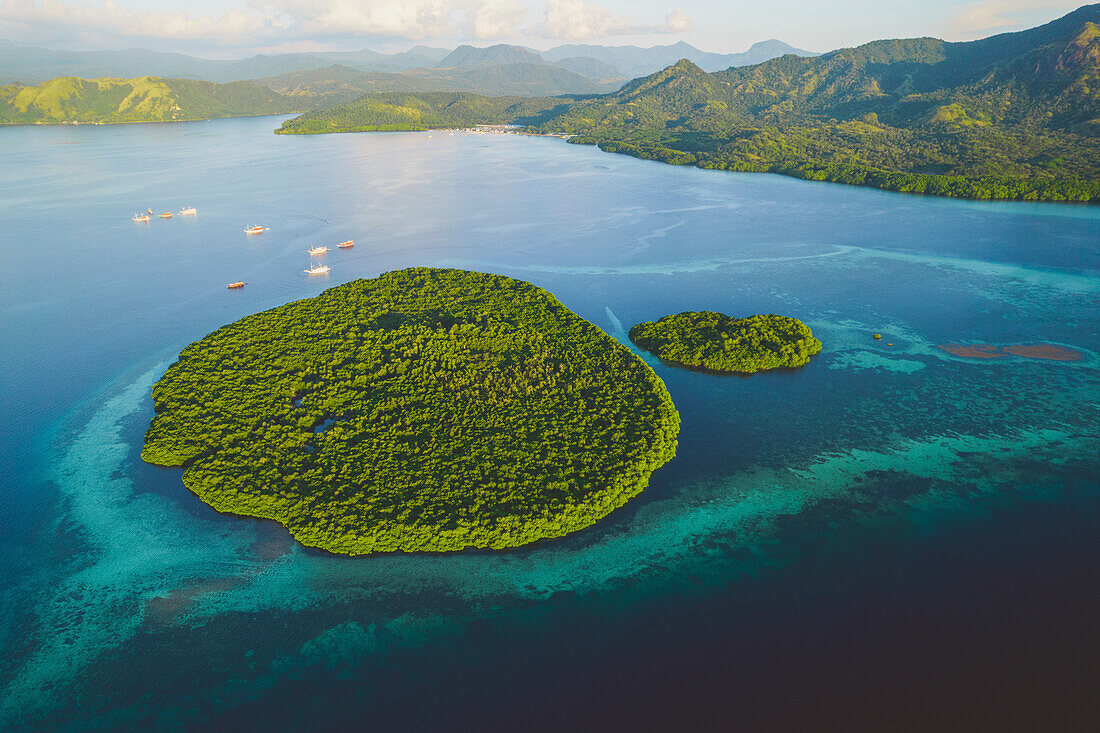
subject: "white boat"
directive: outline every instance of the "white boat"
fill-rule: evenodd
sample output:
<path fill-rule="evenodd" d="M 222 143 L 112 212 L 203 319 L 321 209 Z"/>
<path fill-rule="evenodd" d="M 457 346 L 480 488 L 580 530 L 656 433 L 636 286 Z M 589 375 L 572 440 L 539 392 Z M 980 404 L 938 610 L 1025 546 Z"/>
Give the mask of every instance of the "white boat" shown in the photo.
<path fill-rule="evenodd" d="M 188 206 L 181 209 L 179 213 L 181 215 L 187 216 L 188 215 L 196 215 L 196 208 Z"/>
<path fill-rule="evenodd" d="M 251 226 L 245 229 L 244 232 L 251 235 L 254 234 L 262 234 L 265 229 L 262 225 L 257 225 L 255 226 Z"/>
<path fill-rule="evenodd" d="M 330 267 L 328 265 L 318 264 L 314 264 L 316 265 L 311 265 L 309 269 L 304 270 L 305 274 L 312 275 L 323 274 L 330 271 Z"/>
<path fill-rule="evenodd" d="M 328 250 L 328 246 L 321 246 L 317 247 L 312 247 L 308 250 L 308 254 L 312 256 L 325 254 Z"/>
<path fill-rule="evenodd" d="M 138 213 L 140 214 L 136 214 L 131 218 L 135 222 L 148 222 L 150 218 L 148 214 L 142 214 Z"/>

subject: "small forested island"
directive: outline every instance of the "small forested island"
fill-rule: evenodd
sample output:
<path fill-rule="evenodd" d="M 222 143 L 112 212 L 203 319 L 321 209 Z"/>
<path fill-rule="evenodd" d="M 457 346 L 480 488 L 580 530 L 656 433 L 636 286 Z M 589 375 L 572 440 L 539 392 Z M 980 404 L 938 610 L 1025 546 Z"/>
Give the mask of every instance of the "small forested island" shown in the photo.
<path fill-rule="evenodd" d="M 629 336 L 634 343 L 662 359 L 685 366 L 719 372 L 749 373 L 782 367 L 791 368 L 804 365 L 821 350 L 821 343 L 804 323 L 794 318 L 771 314 L 737 318 L 713 311 L 699 311 L 667 316 L 655 321 L 639 323 L 630 329 Z"/>
<path fill-rule="evenodd" d="M 536 286 L 507 277 L 457 270 L 414 268 L 334 287 L 318 296 L 245 317 L 186 347 L 152 390 L 156 413 L 146 435 L 142 459 L 160 466 L 184 466 L 183 483 L 218 511 L 277 520 L 303 544 L 342 554 L 514 547 L 586 528 L 644 490 L 652 473 L 674 456 L 680 418 L 663 383 L 639 357 Z"/>
<path fill-rule="evenodd" d="M 534 125 L 566 110 L 573 100 L 566 97 L 536 97 L 502 96 L 494 97 L 471 93 L 433 92 L 415 93 L 392 92 L 367 94 L 356 100 L 305 114 L 284 122 L 275 134 L 320 134 L 340 132 L 370 132 L 423 131 L 433 129 L 456 129 L 485 124 L 507 124 Z"/>

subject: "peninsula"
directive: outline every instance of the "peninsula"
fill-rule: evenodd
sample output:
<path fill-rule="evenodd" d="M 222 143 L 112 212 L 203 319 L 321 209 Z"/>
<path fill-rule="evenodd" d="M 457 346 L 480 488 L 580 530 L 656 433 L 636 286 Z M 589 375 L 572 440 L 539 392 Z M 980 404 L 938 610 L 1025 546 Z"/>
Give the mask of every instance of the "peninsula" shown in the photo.
<path fill-rule="evenodd" d="M 156 413 L 148 429 L 141 457 L 152 464 L 185 467 L 183 481 L 190 490 L 219 511 L 277 520 L 303 544 L 341 554 L 515 547 L 588 527 L 644 490 L 652 473 L 674 456 L 680 419 L 664 384 L 639 357 L 534 285 L 506 277 L 458 270 L 414 268 L 334 287 L 317 296 L 243 318 L 188 346 L 152 390 Z"/>
<path fill-rule="evenodd" d="M 188 121 L 214 118 L 265 115 L 300 112 L 307 107 L 301 99 L 285 96 L 250 81 L 240 81 L 223 84 L 187 79 L 169 79 L 156 77 L 83 79 L 75 77 L 59 77 L 34 86 L 17 83 L 0 86 L 0 125 L 49 124 L 91 124 Z"/>
<path fill-rule="evenodd" d="M 641 323 L 630 329 L 629 336 L 634 343 L 663 359 L 685 366 L 719 372 L 748 373 L 783 367 L 792 368 L 804 365 L 821 350 L 821 344 L 808 327 L 797 319 L 772 314 L 735 318 L 711 310 L 666 316 L 657 321 Z"/>

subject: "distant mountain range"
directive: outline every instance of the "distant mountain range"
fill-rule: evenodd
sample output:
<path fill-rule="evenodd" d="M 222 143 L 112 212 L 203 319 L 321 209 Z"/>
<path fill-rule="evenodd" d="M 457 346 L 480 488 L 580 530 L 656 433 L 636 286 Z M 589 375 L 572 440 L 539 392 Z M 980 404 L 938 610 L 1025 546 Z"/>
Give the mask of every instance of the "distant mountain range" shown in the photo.
<path fill-rule="evenodd" d="M 535 63 L 467 63 L 447 68 L 418 68 L 399 73 L 365 72 L 340 65 L 254 80 L 278 92 L 308 98 L 312 107 L 323 107 L 354 99 L 371 92 L 472 92 L 487 95 L 539 96 L 604 94 L 619 89 L 624 79 L 601 83 L 579 73 L 545 62 Z"/>
<path fill-rule="evenodd" d="M 788 54 L 805 57 L 810 57 L 818 54 L 793 47 L 781 41 L 773 39 L 755 43 L 745 53 L 721 54 L 702 51 L 684 42 L 668 45 L 641 48 L 636 46 L 563 45 L 544 52 L 542 56 L 549 61 L 558 62 L 567 59 L 593 59 L 617 70 L 625 77 L 630 78 L 651 74 L 681 59 L 687 59 L 706 71 L 716 71 L 735 66 L 752 65 Z"/>
<path fill-rule="evenodd" d="M 237 60 L 213 60 L 178 54 L 136 49 L 124 51 L 61 51 L 15 45 L 9 41 L 0 40 L 0 83 L 18 82 L 36 84 L 56 77 L 73 76 L 89 79 L 104 77 L 128 78 L 154 76 L 223 82 L 280 76 L 295 71 L 309 71 L 337 65 L 365 72 L 399 73 L 413 69 L 453 68 L 471 65 L 554 65 L 606 85 L 656 71 L 681 58 L 688 58 L 705 69 L 716 70 L 739 64 L 754 63 L 786 53 L 810 55 L 779 41 L 759 42 L 744 54 L 717 54 L 701 51 L 686 43 L 646 48 L 631 46 L 561 46 L 542 52 L 519 46 L 501 44 L 484 48 L 461 46 L 453 50 L 419 46 L 403 53 L 385 54 L 372 51 L 304 53 L 254 56 Z"/>
<path fill-rule="evenodd" d="M 16 45 L 6 40 L 0 40 L 0 83 L 21 82 L 27 84 L 35 84 L 58 77 L 73 76 L 88 79 L 105 77 L 128 78 L 151 76 L 170 78 L 189 78 L 222 83 L 277 75 L 299 70 L 315 69 L 340 64 L 361 70 L 401 71 L 418 67 L 433 66 L 451 52 L 447 49 L 419 46 L 402 53 L 388 55 L 366 50 L 353 52 L 259 55 L 237 60 L 211 60 L 180 54 L 137 49 L 121 51 L 62 51 Z"/>
<path fill-rule="evenodd" d="M 874 186 L 892 190 L 960 197 L 1100 201 L 1100 5 L 1089 5 L 1045 26 L 965 43 L 951 43 L 931 38 L 883 40 L 814 57 L 786 55 L 751 66 L 732 67 L 711 74 L 686 57 L 656 73 L 633 80 L 612 94 L 573 101 L 561 109 L 546 104 L 540 114 L 521 121 L 541 131 L 574 135 L 571 141 L 596 144 L 605 150 L 673 163 L 728 170 L 776 172 L 805 178 Z M 384 107 L 369 99 L 310 114 L 284 124 L 282 132 L 319 132 L 351 128 L 367 106 L 372 126 L 422 124 L 405 112 L 407 104 Z M 486 110 L 485 122 L 520 122 L 513 110 L 467 102 L 465 108 Z M 451 125 L 468 123 L 469 113 L 449 123 L 446 107 L 432 107 L 432 118 Z M 571 47 L 560 53 L 593 53 L 591 47 Z"/>
<path fill-rule="evenodd" d="M 618 68 L 600 58 L 573 55 L 583 47 L 564 47 L 566 54 L 541 53 L 521 46 L 501 44 L 482 48 L 466 45 L 451 50 L 421 46 L 394 55 L 364 50 L 356 52 L 260 55 L 238 60 L 215 60 L 144 50 L 93 52 L 58 51 L 18 46 L 0 39 L 0 84 L 0 124 L 161 121 L 310 110 L 344 103 L 374 92 L 446 92 L 525 96 L 598 95 L 614 91 L 629 79 Z M 735 61 L 764 52 L 779 53 L 795 49 L 775 41 L 755 45 L 747 54 L 712 55 L 685 44 L 642 48 L 587 46 L 582 48 L 633 69 L 640 65 L 661 68 L 670 53 L 685 52 L 703 62 Z M 186 80 L 202 81 L 205 85 L 185 84 Z"/>

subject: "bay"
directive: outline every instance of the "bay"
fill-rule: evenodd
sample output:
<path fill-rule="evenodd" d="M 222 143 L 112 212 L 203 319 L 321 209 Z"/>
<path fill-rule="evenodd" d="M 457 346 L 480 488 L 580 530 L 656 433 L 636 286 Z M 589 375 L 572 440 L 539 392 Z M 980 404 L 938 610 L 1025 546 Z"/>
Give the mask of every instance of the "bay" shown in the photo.
<path fill-rule="evenodd" d="M 287 137 L 270 134 L 282 117 L 177 124 L 0 129 L 0 253 L 0 453 L 3 457 L 2 559 L 0 718 L 7 727 L 294 727 L 369 721 L 382 727 L 548 727 L 573 721 L 672 726 L 738 720 L 751 727 L 816 717 L 887 724 L 893 719 L 1051 720 L 1083 714 L 1096 666 L 1098 471 L 1100 464 L 1100 210 L 1090 207 L 937 200 L 767 176 L 671 167 L 542 138 L 431 133 Z M 825 347 L 803 370 L 741 378 L 698 374 L 653 362 L 682 414 L 679 453 L 637 500 L 588 531 L 514 552 L 338 558 L 298 547 L 277 524 L 217 515 L 185 490 L 177 472 L 146 466 L 137 456 L 152 411 L 149 388 L 182 347 L 228 321 L 352 280 L 412 265 L 464 267 L 533 281 L 622 341 L 631 324 L 684 310 L 787 314 L 808 322 Z M 1079 360 L 961 358 L 938 346 L 1047 343 L 1073 350 Z M 328 276 L 307 276 L 308 247 L 346 239 L 357 246 L 327 253 Z M 135 210 L 177 211 L 187 204 L 199 215 L 134 224 Z M 262 236 L 242 233 L 252 223 L 270 227 Z"/>

